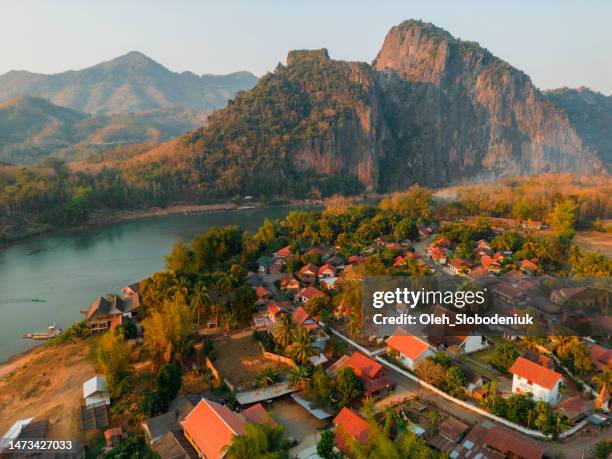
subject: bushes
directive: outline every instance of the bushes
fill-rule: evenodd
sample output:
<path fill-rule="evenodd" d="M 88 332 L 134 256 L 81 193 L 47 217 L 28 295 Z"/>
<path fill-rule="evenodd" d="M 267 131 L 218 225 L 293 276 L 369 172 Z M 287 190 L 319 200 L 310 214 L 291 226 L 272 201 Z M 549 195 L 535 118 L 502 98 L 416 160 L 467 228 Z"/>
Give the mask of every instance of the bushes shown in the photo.
<path fill-rule="evenodd" d="M 165 364 L 159 370 L 155 379 L 156 390 L 152 391 L 146 392 L 141 405 L 141 409 L 145 415 L 151 417 L 166 412 L 171 401 L 177 396 L 182 384 L 182 374 L 179 366 L 172 364 Z"/>

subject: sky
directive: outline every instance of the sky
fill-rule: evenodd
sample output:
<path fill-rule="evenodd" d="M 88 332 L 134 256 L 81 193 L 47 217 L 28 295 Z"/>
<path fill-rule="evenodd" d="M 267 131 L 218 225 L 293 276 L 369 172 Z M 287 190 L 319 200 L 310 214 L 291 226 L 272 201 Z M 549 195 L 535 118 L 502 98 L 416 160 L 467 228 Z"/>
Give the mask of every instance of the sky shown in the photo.
<path fill-rule="evenodd" d="M 608 95 L 612 94 L 612 0 L 512 0 L 424 0 L 420 1 L 400 0 L 308 0 L 243 0 L 193 0 L 3 0 L 0 5 L 3 20 L 0 29 L 0 74 L 14 69 L 48 73 L 84 68 L 135 50 L 140 51 L 174 71 L 190 70 L 198 74 L 248 70 L 259 76 L 273 69 L 279 62 L 284 63 L 289 49 L 328 48 L 331 58 L 370 62 L 374 59 L 389 28 L 411 18 L 432 22 L 460 38 L 478 42 L 496 55 L 530 75 L 535 84 L 542 89 L 586 86 Z"/>

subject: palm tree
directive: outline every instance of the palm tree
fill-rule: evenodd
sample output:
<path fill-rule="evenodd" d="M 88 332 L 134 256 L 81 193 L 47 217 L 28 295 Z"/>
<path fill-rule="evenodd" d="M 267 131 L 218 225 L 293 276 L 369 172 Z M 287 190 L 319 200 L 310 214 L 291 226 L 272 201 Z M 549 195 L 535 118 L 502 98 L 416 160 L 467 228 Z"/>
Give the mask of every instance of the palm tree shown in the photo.
<path fill-rule="evenodd" d="M 210 300 L 208 290 L 204 284 L 200 282 L 194 287 L 192 296 L 191 301 L 192 315 L 197 317 L 197 327 L 200 328 L 200 314 L 203 308 L 207 308 L 210 304 Z"/>
<path fill-rule="evenodd" d="M 310 374 L 308 370 L 305 366 L 298 366 L 291 371 L 288 377 L 288 381 L 290 385 L 290 387 L 301 391 L 305 390 L 311 380 Z"/>
<path fill-rule="evenodd" d="M 597 390 L 601 390 L 604 385 L 608 388 L 612 387 L 612 370 L 608 369 L 607 369 L 602 373 L 592 377 L 593 382 L 597 383 L 596 384 Z"/>
<path fill-rule="evenodd" d="M 296 330 L 296 326 L 290 314 L 283 314 L 279 327 L 276 329 L 275 338 L 279 345 L 283 348 L 285 348 L 290 345 L 293 340 L 295 336 Z"/>
<path fill-rule="evenodd" d="M 228 311 L 223 314 L 222 319 L 223 324 L 226 331 L 226 333 L 229 337 L 230 330 L 238 323 L 237 317 L 232 313 Z"/>
<path fill-rule="evenodd" d="M 181 277 L 175 277 L 173 280 L 173 284 L 170 288 L 169 291 L 173 296 L 176 301 L 186 305 L 189 294 L 189 282 L 185 278 Z"/>
<path fill-rule="evenodd" d="M 286 349 L 287 355 L 295 361 L 302 365 L 308 362 L 309 358 L 316 353 L 316 349 L 314 347 L 308 330 L 303 327 L 299 327 L 293 342 Z"/>
<path fill-rule="evenodd" d="M 227 296 L 228 303 L 230 313 L 232 310 L 233 293 L 237 280 L 235 274 L 228 272 L 222 272 L 221 276 L 217 282 L 217 288 L 223 293 Z"/>

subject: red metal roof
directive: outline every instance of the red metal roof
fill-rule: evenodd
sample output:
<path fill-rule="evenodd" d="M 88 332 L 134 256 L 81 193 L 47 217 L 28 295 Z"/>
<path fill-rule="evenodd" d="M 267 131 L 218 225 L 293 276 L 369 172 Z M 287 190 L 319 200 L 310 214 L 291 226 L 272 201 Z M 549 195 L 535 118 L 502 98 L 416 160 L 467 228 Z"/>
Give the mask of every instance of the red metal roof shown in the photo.
<path fill-rule="evenodd" d="M 383 368 L 381 364 L 356 351 L 351 356 L 346 362 L 346 364 L 351 366 L 357 375 L 359 376 L 363 375 L 369 378 L 374 378 Z"/>
<path fill-rule="evenodd" d="M 349 444 L 348 439 L 351 439 L 359 443 L 364 444 L 368 441 L 369 433 L 369 426 L 365 420 L 348 408 L 344 407 L 336 417 L 333 422 L 337 427 L 335 438 L 335 444 L 341 451 L 348 452 L 349 450 Z"/>
<path fill-rule="evenodd" d="M 552 389 L 555 385 L 562 377 L 560 374 L 554 371 L 535 363 L 523 357 L 518 357 L 517 359 L 509 370 L 513 374 L 526 379 L 539 386 L 548 389 Z"/>

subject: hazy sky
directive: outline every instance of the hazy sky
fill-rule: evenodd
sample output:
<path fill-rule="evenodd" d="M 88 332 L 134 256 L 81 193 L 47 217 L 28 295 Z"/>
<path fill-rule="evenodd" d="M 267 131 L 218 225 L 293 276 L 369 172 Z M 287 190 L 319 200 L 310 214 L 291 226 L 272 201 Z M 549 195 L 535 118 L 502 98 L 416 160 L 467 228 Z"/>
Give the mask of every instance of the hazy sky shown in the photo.
<path fill-rule="evenodd" d="M 175 71 L 191 70 L 196 73 L 225 73 L 245 69 L 260 75 L 273 69 L 278 62 L 284 62 L 290 49 L 327 47 L 332 58 L 372 62 L 389 28 L 409 18 L 424 19 L 446 29 L 457 37 L 477 41 L 497 55 L 530 75 L 539 88 L 588 86 L 607 94 L 612 94 L 612 1 L 516 0 L 450 1 L 330 0 L 291 1 L 287 0 L 215 1 L 97 0 L 3 0 L 0 4 L 2 19 L 0 30 L 0 74 L 15 68 L 46 73 L 83 68 L 137 49 Z"/>

